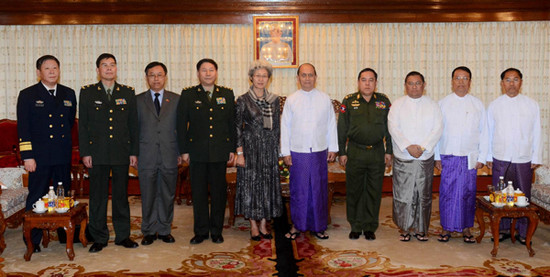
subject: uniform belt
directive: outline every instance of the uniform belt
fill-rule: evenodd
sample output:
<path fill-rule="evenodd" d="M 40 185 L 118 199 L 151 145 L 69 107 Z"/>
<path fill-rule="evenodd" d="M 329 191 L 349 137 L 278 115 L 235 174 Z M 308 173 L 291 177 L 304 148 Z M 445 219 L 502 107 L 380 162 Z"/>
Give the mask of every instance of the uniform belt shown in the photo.
<path fill-rule="evenodd" d="M 371 145 L 367 145 L 358 143 L 355 142 L 350 140 L 350 143 L 354 144 L 356 147 L 368 150 L 371 150 L 379 146 L 383 145 L 383 140 L 377 143 Z"/>

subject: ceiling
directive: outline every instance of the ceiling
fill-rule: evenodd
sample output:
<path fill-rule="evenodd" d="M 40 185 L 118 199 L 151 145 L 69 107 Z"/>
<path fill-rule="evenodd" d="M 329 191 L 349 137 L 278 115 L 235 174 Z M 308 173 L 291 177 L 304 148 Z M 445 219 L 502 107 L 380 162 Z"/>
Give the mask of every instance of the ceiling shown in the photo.
<path fill-rule="evenodd" d="M 0 6 L 0 25 L 99 24 L 227 24 L 232 23 L 241 24 L 252 23 L 253 15 L 300 15 L 300 23 L 362 23 L 385 22 L 469 22 L 492 21 L 529 21 L 550 20 L 550 0 L 483 0 L 471 1 L 449 0 L 372 0 L 368 1 L 350 0 L 305 0 L 301 1 L 279 0 L 211 0 L 207 1 L 171 0 L 158 1 L 146 0 L 112 0 L 108 1 L 88 0 L 16 0 Z"/>

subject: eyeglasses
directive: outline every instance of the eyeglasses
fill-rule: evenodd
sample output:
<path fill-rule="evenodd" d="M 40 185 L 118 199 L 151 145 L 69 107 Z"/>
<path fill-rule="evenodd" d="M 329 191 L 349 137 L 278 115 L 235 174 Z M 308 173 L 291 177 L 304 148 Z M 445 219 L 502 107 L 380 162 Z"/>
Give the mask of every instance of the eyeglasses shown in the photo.
<path fill-rule="evenodd" d="M 514 82 L 518 82 L 521 80 L 518 78 L 508 78 L 503 80 L 508 83 Z"/>
<path fill-rule="evenodd" d="M 412 86 L 410 87 L 417 85 L 415 86 L 420 86 L 424 83 L 420 81 L 416 81 L 418 82 L 409 82 L 405 83 L 409 86 Z"/>
<path fill-rule="evenodd" d="M 152 79 L 157 78 L 163 78 L 166 76 L 163 74 L 148 74 L 147 77 Z"/>
<path fill-rule="evenodd" d="M 466 81 L 470 80 L 470 78 L 465 76 L 458 76 L 453 79 L 457 81 L 463 80 Z"/>
<path fill-rule="evenodd" d="M 264 78 L 269 78 L 269 76 L 267 75 L 253 75 L 254 78 L 259 78 L 257 79 Z"/>

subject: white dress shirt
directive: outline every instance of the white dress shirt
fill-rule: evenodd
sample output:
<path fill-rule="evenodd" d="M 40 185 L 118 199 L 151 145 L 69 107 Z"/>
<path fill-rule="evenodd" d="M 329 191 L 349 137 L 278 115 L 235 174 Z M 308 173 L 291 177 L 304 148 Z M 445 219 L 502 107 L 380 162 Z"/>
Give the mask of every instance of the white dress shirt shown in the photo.
<path fill-rule="evenodd" d="M 538 103 L 529 97 L 520 94 L 512 98 L 504 94 L 499 97 L 490 103 L 487 112 L 489 135 L 489 152 L 486 160 L 491 162 L 493 158 L 504 161 L 509 161 L 515 163 L 525 163 L 530 161 L 534 164 L 542 164 L 541 152 L 542 148 L 541 133 L 540 111 Z"/>
<path fill-rule="evenodd" d="M 46 88 L 46 91 L 47 89 L 49 94 L 49 90 L 53 89 L 54 91 L 53 96 L 56 96 L 57 90 L 57 82 L 53 88 L 50 88 L 47 86 L 42 82 L 41 81 L 42 85 Z"/>
<path fill-rule="evenodd" d="M 399 98 L 393 102 L 388 115 L 388 128 L 392 138 L 393 150 L 394 155 L 399 159 L 408 160 L 414 159 L 421 160 L 426 160 L 434 155 L 434 149 L 440 138 L 443 130 L 443 124 L 442 115 L 439 107 L 435 101 L 425 95 L 419 98 L 414 99 L 406 95 Z M 406 148 L 414 143 L 426 149 L 418 159 L 411 156 Z"/>
<path fill-rule="evenodd" d="M 290 155 L 290 151 L 304 153 L 318 152 L 328 149 L 329 152 L 338 152 L 337 130 L 336 125 L 335 114 L 330 97 L 326 94 L 314 88 L 314 89 L 308 92 L 299 90 L 287 97 L 284 107 L 281 122 L 281 153 L 284 157 Z"/>
<path fill-rule="evenodd" d="M 485 164 L 488 151 L 488 132 L 486 120 L 486 112 L 482 101 L 467 93 L 463 98 L 453 93 L 439 101 L 439 105 L 443 116 L 443 122 L 444 126 L 443 133 L 435 151 L 435 160 L 441 160 L 440 155 L 469 156 L 477 158 L 477 162 Z"/>

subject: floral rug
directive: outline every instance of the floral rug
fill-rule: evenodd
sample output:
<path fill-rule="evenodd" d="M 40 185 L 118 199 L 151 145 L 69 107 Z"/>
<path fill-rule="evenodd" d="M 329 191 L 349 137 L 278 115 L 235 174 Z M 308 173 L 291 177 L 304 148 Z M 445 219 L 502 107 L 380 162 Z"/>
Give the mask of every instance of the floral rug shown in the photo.
<path fill-rule="evenodd" d="M 172 234 L 176 237 L 176 243 L 168 244 L 158 241 L 149 246 L 140 246 L 136 249 L 126 249 L 111 243 L 99 254 L 92 254 L 79 244 L 75 244 L 75 261 L 69 261 L 64 252 L 65 245 L 53 242 L 40 253 L 35 253 L 29 262 L 23 261 L 24 247 L 21 241 L 21 228 L 6 230 L 6 236 L 8 247 L 0 259 L 0 276 L 550 276 L 550 244 L 550 227 L 540 223 L 533 239 L 534 257 L 529 257 L 523 245 L 502 241 L 497 258 L 491 257 L 492 242 L 488 233 L 480 244 L 465 244 L 460 234 L 453 234 L 449 243 L 439 243 L 436 238 L 440 231 L 437 198 L 434 199 L 429 242 L 420 242 L 413 238 L 409 243 L 399 242 L 397 229 L 391 220 L 391 197 L 384 197 L 376 241 L 368 241 L 363 238 L 353 241 L 348 239 L 349 227 L 345 219 L 345 203 L 343 199 L 337 199 L 332 209 L 332 223 L 328 229 L 330 239 L 321 241 L 308 234 L 302 234 L 294 242 L 283 238 L 287 226 L 272 225 L 276 239 L 253 242 L 249 240 L 249 223 L 242 218 L 237 218 L 235 226 L 225 226 L 223 245 L 206 241 L 199 245 L 190 245 L 189 240 L 192 236 L 192 208 L 187 206 L 177 206 Z M 140 200 L 134 198 L 131 202 L 132 210 L 132 238 L 139 242 L 141 237 L 140 226 Z M 474 236 L 480 235 L 477 223 L 472 230 Z M 284 270 L 294 266 L 296 270 Z"/>

